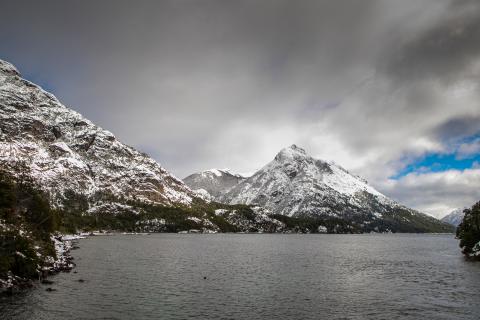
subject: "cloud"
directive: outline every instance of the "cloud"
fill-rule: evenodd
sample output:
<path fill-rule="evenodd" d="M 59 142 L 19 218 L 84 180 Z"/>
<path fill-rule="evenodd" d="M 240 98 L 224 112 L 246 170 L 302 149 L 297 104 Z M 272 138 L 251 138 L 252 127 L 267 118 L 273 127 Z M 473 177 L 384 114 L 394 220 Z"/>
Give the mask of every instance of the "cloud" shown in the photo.
<path fill-rule="evenodd" d="M 464 143 L 460 145 L 457 151 L 456 158 L 460 160 L 461 159 L 467 159 L 480 154 L 480 138 L 479 138 L 469 143 Z"/>
<path fill-rule="evenodd" d="M 434 128 L 432 134 L 432 138 L 441 141 L 445 141 L 450 142 L 464 138 L 473 135 L 479 131 L 480 116 L 475 114 L 472 109 L 471 113 L 467 111 L 467 115 L 461 116 L 452 116 Z M 470 91 L 474 94 L 477 93 L 474 91 Z M 458 98 L 454 96 L 454 100 Z"/>
<path fill-rule="evenodd" d="M 472 1 L 465 1 L 461 6 L 458 1 L 453 1 L 450 10 L 446 11 L 440 22 L 422 32 L 406 38 L 397 45 L 392 46 L 390 53 L 392 57 L 388 59 L 384 71 L 397 80 L 401 82 L 426 79 L 449 84 L 457 81 L 459 77 L 470 76 L 469 69 L 477 62 L 480 51 L 480 35 L 478 31 L 480 27 L 480 5 Z"/>
<path fill-rule="evenodd" d="M 438 218 L 443 217 L 454 209 L 459 207 L 470 206 L 480 200 L 480 191 L 478 187 L 480 184 L 480 169 L 455 170 L 450 170 L 442 172 L 428 173 L 412 173 L 405 176 L 398 180 L 388 180 L 382 187 L 383 191 L 390 194 L 395 198 L 402 203 L 430 214 Z"/>
<path fill-rule="evenodd" d="M 112 132 L 121 140 L 151 154 L 165 167 L 180 177 L 210 167 L 227 167 L 243 173 L 253 172 L 272 159 L 281 147 L 295 143 L 304 147 L 315 156 L 335 161 L 365 177 L 380 189 L 388 179 L 417 158 L 432 152 L 450 152 L 461 138 L 477 134 L 480 117 L 478 78 L 480 72 L 478 22 L 480 18 L 480 5 L 477 1 L 415 0 L 261 1 L 246 0 L 240 1 L 207 0 L 203 1 L 143 1 L 133 4 L 129 1 L 34 2 L 18 0 L 2 3 L 2 11 L 10 13 L 0 20 L 0 57 L 11 61 L 31 80 L 52 89 L 63 102 Z M 444 198 L 430 199 L 438 204 L 453 202 L 445 192 Z M 399 184 L 396 191 L 384 191 L 394 198 L 403 194 L 397 190 L 407 185 Z"/>

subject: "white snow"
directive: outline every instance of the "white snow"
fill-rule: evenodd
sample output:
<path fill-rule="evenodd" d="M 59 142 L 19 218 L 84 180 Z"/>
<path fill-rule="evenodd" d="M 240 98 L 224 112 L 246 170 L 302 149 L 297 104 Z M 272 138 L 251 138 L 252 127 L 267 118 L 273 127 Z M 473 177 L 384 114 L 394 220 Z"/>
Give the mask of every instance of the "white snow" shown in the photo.
<path fill-rule="evenodd" d="M 22 253 L 18 251 L 16 251 L 15 254 L 23 258 L 26 258 L 26 256 Z"/>
<path fill-rule="evenodd" d="M 323 182 L 330 187 L 340 193 L 349 195 L 353 195 L 360 191 L 365 191 L 371 194 L 381 197 L 386 197 L 363 181 L 347 172 L 342 168 L 336 165 L 329 165 L 333 172 L 333 174 L 327 174 L 323 175 Z"/>
<path fill-rule="evenodd" d="M 14 169 L 19 163 L 24 163 L 30 171 L 29 175 L 46 191 L 53 195 L 53 202 L 58 203 L 57 195 L 64 194 L 64 190 L 73 190 L 88 197 L 98 192 L 107 190 L 117 197 L 123 196 L 128 199 L 134 198 L 166 205 L 182 204 L 191 205 L 194 194 L 184 183 L 165 170 L 153 159 L 118 141 L 112 133 L 97 126 L 77 112 L 65 107 L 55 97 L 34 84 L 18 77 L 16 69 L 10 63 L 0 60 L 0 120 L 5 128 L 0 134 L 0 161 Z"/>
<path fill-rule="evenodd" d="M 192 190 L 194 191 L 196 195 L 202 199 L 207 202 L 210 202 L 214 200 L 214 198 L 207 190 L 200 188 L 201 189 Z"/>
<path fill-rule="evenodd" d="M 320 225 L 317 230 L 319 234 L 320 233 L 327 233 L 328 231 L 328 229 L 324 226 Z"/>
<path fill-rule="evenodd" d="M 202 221 L 203 220 L 196 217 L 187 217 L 187 220 L 190 220 L 197 223 L 201 223 Z"/>
<path fill-rule="evenodd" d="M 206 172 L 212 173 L 216 176 L 219 177 L 223 175 L 223 173 L 219 170 L 214 168 L 212 169 L 206 170 Z"/>
<path fill-rule="evenodd" d="M 216 209 L 214 212 L 214 214 L 218 216 L 218 215 L 222 215 L 227 212 L 229 211 L 226 209 Z"/>
<path fill-rule="evenodd" d="M 467 208 L 465 207 L 461 208 L 457 208 L 451 212 L 441 219 L 441 221 L 457 226 L 463 221 L 464 214 L 463 210 Z"/>
<path fill-rule="evenodd" d="M 61 237 L 63 241 L 70 241 L 74 240 L 85 239 L 86 237 L 86 236 L 74 234 L 65 234 L 67 235 L 62 235 L 62 237 Z"/>
<path fill-rule="evenodd" d="M 471 256 L 474 257 L 480 257 L 480 240 L 479 243 L 478 241 L 472 249 L 472 253 Z"/>
<path fill-rule="evenodd" d="M 325 214 L 332 215 L 336 213 L 331 211 L 330 207 L 325 206 L 325 202 L 341 204 L 363 209 L 368 204 L 365 200 L 365 194 L 369 194 L 381 204 L 387 206 L 396 206 L 397 204 L 380 193 L 358 176 L 353 175 L 338 165 L 311 157 L 301 148 L 293 145 L 281 150 L 274 159 L 253 175 L 235 186 L 225 194 L 221 200 L 233 204 L 239 203 L 248 204 L 260 204 L 273 212 L 291 216 L 299 212 L 311 214 Z"/>

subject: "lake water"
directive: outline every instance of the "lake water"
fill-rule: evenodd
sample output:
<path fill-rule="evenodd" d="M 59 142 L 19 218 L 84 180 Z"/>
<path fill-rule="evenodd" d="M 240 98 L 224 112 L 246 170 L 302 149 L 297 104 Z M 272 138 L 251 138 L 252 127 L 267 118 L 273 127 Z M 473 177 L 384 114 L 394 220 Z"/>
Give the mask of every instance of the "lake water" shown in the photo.
<path fill-rule="evenodd" d="M 88 238 L 79 242 L 80 249 L 73 251 L 77 273 L 62 273 L 51 278 L 53 285 L 39 285 L 34 289 L 15 296 L 0 298 L 0 319 L 278 319 L 480 319 L 480 263 L 469 263 L 464 260 L 453 235 L 304 235 L 256 234 L 154 234 L 149 236 L 127 235 Z M 45 291 L 48 286 L 57 290 L 52 292 Z"/>

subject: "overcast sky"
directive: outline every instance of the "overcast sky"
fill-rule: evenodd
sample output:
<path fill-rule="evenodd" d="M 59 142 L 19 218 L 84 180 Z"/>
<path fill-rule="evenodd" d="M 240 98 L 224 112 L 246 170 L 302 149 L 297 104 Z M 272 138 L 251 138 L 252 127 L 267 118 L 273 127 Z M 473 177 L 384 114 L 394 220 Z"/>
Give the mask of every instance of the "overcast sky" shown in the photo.
<path fill-rule="evenodd" d="M 153 1 L 0 1 L 0 58 L 12 62 L 26 78 L 52 92 L 65 104 L 116 135 L 118 139 L 150 154 L 166 168 L 181 178 L 193 172 L 214 167 L 227 168 L 245 174 L 254 172 L 272 159 L 281 148 L 295 143 L 314 156 L 336 162 L 369 180 L 372 185 L 395 200 L 438 217 L 457 207 L 469 206 L 480 199 L 480 1 L 415 0 L 287 1 L 199 0 Z"/>

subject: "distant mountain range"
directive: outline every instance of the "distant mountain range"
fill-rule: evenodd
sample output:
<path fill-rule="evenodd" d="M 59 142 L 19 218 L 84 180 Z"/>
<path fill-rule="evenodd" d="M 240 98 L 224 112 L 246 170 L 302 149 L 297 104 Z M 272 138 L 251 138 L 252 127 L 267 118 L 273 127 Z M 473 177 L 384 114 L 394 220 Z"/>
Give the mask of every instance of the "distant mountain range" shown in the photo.
<path fill-rule="evenodd" d="M 434 218 L 399 204 L 377 191 L 364 180 L 334 163 L 316 159 L 307 154 L 303 148 L 293 145 L 281 150 L 272 161 L 248 178 L 239 177 L 231 173 L 213 174 L 211 170 L 194 174 L 184 179 L 185 183 L 194 189 L 212 190 L 211 198 L 221 203 L 254 205 L 262 207 L 275 214 L 291 217 L 328 218 L 338 218 L 360 227 L 365 231 L 381 231 L 422 232 L 426 231 L 447 232 L 451 231 L 451 227 Z"/>
<path fill-rule="evenodd" d="M 464 214 L 463 210 L 467 208 L 466 207 L 464 208 L 458 208 L 454 210 L 441 219 L 441 221 L 452 225 L 456 227 L 463 221 Z"/>

